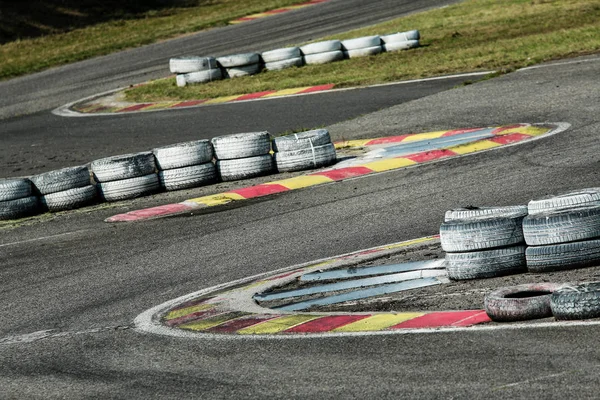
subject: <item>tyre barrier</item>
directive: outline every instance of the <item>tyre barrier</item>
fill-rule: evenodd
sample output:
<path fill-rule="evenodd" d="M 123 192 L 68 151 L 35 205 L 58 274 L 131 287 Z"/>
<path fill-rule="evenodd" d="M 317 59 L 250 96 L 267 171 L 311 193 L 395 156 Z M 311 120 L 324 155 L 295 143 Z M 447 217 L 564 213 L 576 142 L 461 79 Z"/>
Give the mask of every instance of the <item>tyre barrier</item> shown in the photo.
<path fill-rule="evenodd" d="M 337 159 L 335 148 L 331 141 L 328 131 L 324 129 L 317 129 L 296 134 L 275 138 L 273 142 L 274 159 L 276 167 L 279 172 L 289 172 L 324 167 L 335 163 Z"/>
<path fill-rule="evenodd" d="M 484 303 L 485 310 L 490 319 L 497 322 L 511 322 L 552 317 L 551 302 L 551 295 L 556 291 L 560 289 L 562 285 L 555 283 L 537 283 L 535 284 L 527 284 L 501 288 L 494 291 L 485 296 Z"/>
<path fill-rule="evenodd" d="M 550 303 L 552 313 L 557 320 L 571 320 L 596 318 L 600 317 L 600 282 L 589 282 L 576 285 L 567 285 L 551 294 Z"/>
<path fill-rule="evenodd" d="M 420 33 L 416 29 L 382 36 L 376 35 L 344 40 L 330 40 L 312 43 L 299 47 L 288 47 L 266 51 L 262 53 L 249 53 L 237 54 L 215 58 L 214 57 L 186 56 L 171 58 L 169 62 L 170 71 L 176 75 L 176 86 L 183 87 L 189 84 L 204 83 L 226 78 L 233 78 L 258 74 L 264 69 L 268 71 L 275 71 L 307 65 L 323 64 L 342 60 L 346 58 L 353 58 L 377 55 L 382 52 L 391 52 L 419 47 Z"/>

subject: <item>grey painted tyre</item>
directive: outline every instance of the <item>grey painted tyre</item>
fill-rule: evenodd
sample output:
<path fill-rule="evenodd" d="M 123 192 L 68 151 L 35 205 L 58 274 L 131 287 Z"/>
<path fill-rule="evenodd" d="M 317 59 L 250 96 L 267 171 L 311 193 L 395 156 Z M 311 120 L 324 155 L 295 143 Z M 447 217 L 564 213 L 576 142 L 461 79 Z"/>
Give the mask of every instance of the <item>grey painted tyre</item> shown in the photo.
<path fill-rule="evenodd" d="M 160 188 L 158 175 L 153 173 L 144 176 L 115 181 L 105 182 L 98 183 L 98 188 L 101 195 L 104 200 L 109 202 L 135 198 L 157 192 Z"/>
<path fill-rule="evenodd" d="M 528 210 L 530 215 L 543 213 L 564 211 L 576 207 L 600 205 L 600 188 L 589 188 L 537 200 L 533 200 L 528 203 Z"/>
<path fill-rule="evenodd" d="M 8 201 L 27 197 L 31 196 L 32 192 L 32 184 L 29 179 L 21 178 L 13 178 L 9 179 L 0 179 L 0 201 Z"/>
<path fill-rule="evenodd" d="M 325 145 L 304 149 L 284 152 L 278 152 L 274 154 L 274 158 L 277 169 L 281 172 L 288 172 L 319 168 L 333 164 L 336 160 L 336 151 L 334 145 L 330 143 Z"/>
<path fill-rule="evenodd" d="M 289 47 L 287 48 L 282 48 L 264 52 L 261 55 L 262 58 L 265 64 L 280 61 L 297 58 L 300 58 L 302 55 L 299 47 Z"/>
<path fill-rule="evenodd" d="M 293 67 L 300 67 L 304 65 L 304 60 L 301 56 L 296 58 L 292 58 L 273 62 L 265 63 L 265 69 L 271 71 L 275 71 Z"/>
<path fill-rule="evenodd" d="M 85 166 L 78 166 L 76 167 L 70 167 L 35 175 L 30 178 L 35 187 L 41 195 L 45 195 L 90 185 L 90 174 L 88 168 Z"/>
<path fill-rule="evenodd" d="M 246 76 L 257 74 L 262 71 L 262 66 L 259 62 L 254 64 L 246 65 L 242 66 L 226 68 L 226 77 L 231 78 L 241 77 Z"/>
<path fill-rule="evenodd" d="M 162 171 L 159 172 L 160 185 L 168 191 L 178 190 L 196 187 L 212 183 L 216 180 L 217 175 L 215 165 L 211 162 L 207 163 Z"/>
<path fill-rule="evenodd" d="M 529 272 L 547 272 L 561 270 L 581 268 L 592 266 L 600 265 L 600 239 L 542 246 L 531 246 L 527 247 L 526 252 L 527 267 Z"/>
<path fill-rule="evenodd" d="M 214 69 L 218 69 L 217 63 L 215 57 L 182 56 L 184 57 L 179 57 L 171 58 L 169 62 L 170 70 L 173 73 L 180 74 L 184 74 L 193 72 L 204 71 Z"/>
<path fill-rule="evenodd" d="M 310 65 L 323 64 L 331 62 L 339 61 L 344 59 L 344 53 L 340 50 L 335 50 L 337 51 L 326 52 L 313 54 L 309 54 L 304 56 L 304 60 L 305 64 Z"/>
<path fill-rule="evenodd" d="M 331 143 L 330 133 L 325 129 L 317 129 L 315 130 L 311 130 L 274 138 L 272 143 L 274 152 L 279 152 L 309 149 L 314 146 L 320 146 Z"/>
<path fill-rule="evenodd" d="M 220 57 L 216 58 L 221 67 L 227 68 L 236 67 L 260 63 L 260 53 L 243 53 L 241 54 L 237 54 Z"/>
<path fill-rule="evenodd" d="M 514 246 L 504 248 L 471 252 L 455 253 L 446 253 L 445 259 L 446 268 L 449 278 L 455 280 L 481 279 L 507 275 L 526 271 L 525 262 L 525 246 Z"/>
<path fill-rule="evenodd" d="M 331 40 L 327 41 L 323 41 L 305 45 L 300 47 L 300 49 L 303 55 L 307 55 L 328 52 L 332 52 L 336 51 L 341 50 L 342 46 L 341 41 L 337 40 Z"/>
<path fill-rule="evenodd" d="M 376 35 L 372 36 L 361 37 L 353 39 L 344 40 L 340 43 L 342 43 L 342 50 L 346 51 L 362 49 L 374 47 L 381 47 L 381 40 L 380 36 Z"/>
<path fill-rule="evenodd" d="M 69 189 L 64 191 L 52 193 L 41 197 L 41 203 L 50 211 L 59 211 L 77 208 L 90 204 L 97 198 L 97 191 L 95 185 L 87 185 L 87 186 Z"/>
<path fill-rule="evenodd" d="M 215 158 L 221 160 L 245 158 L 269 154 L 271 150 L 270 134 L 266 131 L 262 132 L 252 132 L 221 136 L 216 137 L 211 140 L 214 148 Z"/>
<path fill-rule="evenodd" d="M 565 243 L 598 238 L 600 237 L 600 205 L 596 206 L 580 207 L 554 213 L 540 213 L 532 215 L 528 215 L 523 221 L 523 231 L 526 243 L 532 246 L 547 245 L 552 244 Z"/>
<path fill-rule="evenodd" d="M 447 211 L 445 214 L 445 220 L 446 222 L 454 220 L 467 219 L 481 217 L 525 217 L 528 212 L 527 206 L 504 206 L 502 207 L 477 207 L 459 208 Z"/>
<path fill-rule="evenodd" d="M 256 177 L 272 173 L 274 169 L 273 159 L 270 154 L 258 156 L 238 159 L 222 160 L 217 161 L 216 166 L 219 175 L 223 181 L 231 181 Z"/>
<path fill-rule="evenodd" d="M 409 40 L 411 41 L 400 42 L 384 43 L 382 46 L 383 51 L 386 52 L 391 52 L 411 49 L 412 48 L 416 48 L 420 46 L 420 42 L 417 40 Z"/>
<path fill-rule="evenodd" d="M 381 37 L 382 42 L 386 44 L 393 43 L 399 43 L 409 41 L 418 41 L 420 38 L 420 32 L 417 30 L 413 30 L 409 31 L 401 32 L 391 34 L 383 35 Z"/>
<path fill-rule="evenodd" d="M 600 282 L 591 282 L 570 286 L 572 285 L 566 285 L 552 294 L 550 302 L 552 313 L 557 320 L 574 320 L 596 318 L 600 317 Z"/>
<path fill-rule="evenodd" d="M 16 219 L 36 214 L 40 211 L 39 206 L 38 198 L 34 196 L 27 197 L 4 201 L 0 201 L 0 220 L 5 220 Z"/>
<path fill-rule="evenodd" d="M 461 252 L 488 249 L 510 246 L 523 243 L 523 231 L 521 226 L 523 217 L 478 217 L 480 218 L 461 219 L 448 221 L 441 224 L 440 231 L 440 238 L 443 250 L 447 252 Z"/>
<path fill-rule="evenodd" d="M 193 141 L 176 144 L 153 149 L 156 161 L 156 165 L 159 170 L 165 170 L 179 168 L 206 163 L 211 161 L 213 157 L 213 148 L 210 140 L 206 139 Z"/>
<path fill-rule="evenodd" d="M 365 48 L 360 49 L 348 50 L 343 51 L 344 57 L 346 58 L 350 58 L 365 57 L 380 54 L 383 50 L 381 46 L 375 46 L 371 47 Z"/>
<path fill-rule="evenodd" d="M 552 312 L 550 304 L 552 293 L 559 289 L 563 285 L 554 283 L 536 283 L 534 284 L 526 284 L 509 287 L 501 288 L 492 292 L 485 296 L 484 302 L 486 314 L 494 321 L 499 322 L 504 322 L 521 321 L 534 319 L 547 318 L 552 316 Z"/>
<path fill-rule="evenodd" d="M 143 153 L 120 155 L 97 160 L 91 162 L 91 168 L 95 182 L 105 182 L 122 180 L 147 175 L 155 172 L 156 168 L 154 154 L 151 152 L 141 152 Z"/>

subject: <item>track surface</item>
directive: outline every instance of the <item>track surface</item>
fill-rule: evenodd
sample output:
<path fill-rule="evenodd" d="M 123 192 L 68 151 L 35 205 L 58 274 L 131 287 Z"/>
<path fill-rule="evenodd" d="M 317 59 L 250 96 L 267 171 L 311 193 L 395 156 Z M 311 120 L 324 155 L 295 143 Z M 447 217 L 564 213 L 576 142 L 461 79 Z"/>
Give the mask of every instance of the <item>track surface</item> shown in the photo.
<path fill-rule="evenodd" d="M 290 193 L 207 214 L 115 226 L 100 221 L 120 210 L 170 202 L 173 195 L 163 195 L 100 211 L 65 213 L 50 221 L 1 230 L 0 243 L 0 387 L 4 398 L 445 398 L 597 398 L 598 387 L 597 328 L 577 327 L 342 338 L 234 341 L 180 339 L 140 334 L 130 329 L 133 320 L 141 311 L 184 294 L 247 276 L 363 248 L 435 234 L 445 210 L 462 204 L 497 205 L 526 203 L 529 199 L 570 189 L 600 185 L 600 157 L 597 151 L 597 133 L 600 129 L 600 59 L 591 57 L 575 63 L 517 72 L 503 77 L 431 95 L 394 99 L 397 106 L 329 127 L 335 138 L 370 137 L 408 132 L 526 122 L 569 122 L 573 127 L 569 131 L 540 141 L 461 158 Z M 3 122 L 2 141 L 29 160 L 24 135 L 56 137 L 60 144 L 69 137 L 82 141 L 79 156 L 89 160 L 119 148 L 136 150 L 163 134 L 165 144 L 191 137 L 194 131 L 167 130 L 167 113 L 105 118 L 60 119 L 43 113 Z M 286 99 L 287 107 L 270 101 L 205 108 L 206 118 L 221 119 L 223 131 L 257 123 L 229 110 L 247 108 L 280 131 L 305 124 L 324 125 L 358 115 L 359 105 L 390 94 L 383 89 L 348 91 L 344 98 L 356 107 L 353 115 L 340 116 L 328 94 L 310 96 L 310 107 L 322 101 L 322 111 L 299 121 L 297 110 L 306 99 Z M 104 139 L 120 143 L 100 149 L 88 145 L 94 133 L 111 131 L 118 132 Z M 195 110 L 182 111 L 178 118 L 190 118 L 190 125 L 202 120 Z M 50 169 L 50 165 L 32 165 L 26 173 Z M 51 329 L 55 331 L 31 336 L 18 336 Z M 70 160 L 58 160 L 54 166 L 71 164 Z M 7 162 L 22 161 L 6 154 Z M 14 132 L 6 136 L 6 125 Z M 68 124 L 80 124 L 77 131 Z"/>

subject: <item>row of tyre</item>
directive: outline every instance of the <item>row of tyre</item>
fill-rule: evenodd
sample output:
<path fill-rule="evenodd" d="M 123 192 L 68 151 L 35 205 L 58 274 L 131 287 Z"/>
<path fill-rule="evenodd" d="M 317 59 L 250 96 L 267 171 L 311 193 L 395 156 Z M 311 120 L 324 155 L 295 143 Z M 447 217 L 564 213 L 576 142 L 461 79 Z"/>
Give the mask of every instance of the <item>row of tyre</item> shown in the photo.
<path fill-rule="evenodd" d="M 322 64 L 342 60 L 346 58 L 364 57 L 381 53 L 410 49 L 419 46 L 420 34 L 417 30 L 379 36 L 377 35 L 345 40 L 331 40 L 313 43 L 298 47 L 290 47 L 277 49 L 260 53 L 247 53 L 218 57 L 205 57 L 193 56 L 170 58 L 170 71 L 176 74 L 176 82 L 178 86 L 182 87 L 188 84 L 209 82 L 226 78 L 232 78 L 256 74 L 265 69 L 269 71 L 275 71 L 293 67 L 300 67 L 304 65 Z"/>
<path fill-rule="evenodd" d="M 228 181 L 251 178 L 272 173 L 297 171 L 322 167 L 335 163 L 337 156 L 328 131 L 324 129 L 318 129 L 272 139 L 268 132 L 253 132 L 215 137 L 211 140 L 205 139 L 156 148 L 151 151 L 110 157 L 92 161 L 89 166 L 69 167 L 32 176 L 28 178 L 0 179 L 0 220 L 14 219 L 35 214 L 42 211 L 58 211 L 81 207 L 100 200 L 110 202 L 134 198 L 155 193 L 161 190 L 171 191 L 196 187 L 214 183 L 219 180 Z"/>

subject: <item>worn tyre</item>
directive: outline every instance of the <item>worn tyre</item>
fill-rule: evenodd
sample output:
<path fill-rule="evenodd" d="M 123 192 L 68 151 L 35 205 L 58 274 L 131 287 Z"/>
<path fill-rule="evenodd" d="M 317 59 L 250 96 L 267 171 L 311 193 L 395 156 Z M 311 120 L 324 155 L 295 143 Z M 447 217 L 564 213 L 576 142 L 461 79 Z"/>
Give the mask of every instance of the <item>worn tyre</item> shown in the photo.
<path fill-rule="evenodd" d="M 165 170 L 206 163 L 211 161 L 213 157 L 213 148 L 210 140 L 206 139 L 193 141 L 176 144 L 153 149 L 156 161 L 156 165 L 159 170 Z"/>
<path fill-rule="evenodd" d="M 553 293 L 551 296 L 550 302 L 552 313 L 557 320 L 572 320 L 596 318 L 600 317 L 600 282 L 590 282 L 576 285 L 566 285 Z"/>
<path fill-rule="evenodd" d="M 224 181 L 231 181 L 256 177 L 269 174 L 273 172 L 274 168 L 273 158 L 269 154 L 260 156 L 237 159 L 223 160 L 217 161 L 216 165 L 219 176 Z"/>
<path fill-rule="evenodd" d="M 352 39 L 344 40 L 342 42 L 342 50 L 346 51 L 362 49 L 374 47 L 381 47 L 381 40 L 380 36 L 376 35 L 374 36 L 369 36 Z"/>
<path fill-rule="evenodd" d="M 275 71 L 293 67 L 300 67 L 304 65 L 304 60 L 301 56 L 296 58 L 294 58 L 273 62 L 265 63 L 265 69 L 271 71 Z"/>
<path fill-rule="evenodd" d="M 418 41 L 420 38 L 420 32 L 417 30 L 410 30 L 412 31 L 401 32 L 390 34 L 380 36 L 382 42 L 386 44 L 392 43 L 396 43 L 410 41 Z"/>
<path fill-rule="evenodd" d="M 527 269 L 531 272 L 547 272 L 561 270 L 581 268 L 592 266 L 600 266 L 600 239 L 583 241 L 560 244 L 541 246 L 529 246 L 526 251 Z"/>
<path fill-rule="evenodd" d="M 447 252 L 461 252 L 488 249 L 510 246 L 523 243 L 523 233 L 521 225 L 524 217 L 478 217 L 476 218 L 452 220 L 441 224 L 440 231 L 440 240 L 442 245 L 442 249 Z"/>
<path fill-rule="evenodd" d="M 42 205 L 46 207 L 50 211 L 59 211 L 77 208 L 90 204 L 97 199 L 97 191 L 95 185 L 87 185 L 87 186 L 70 189 L 45 195 L 40 198 Z"/>
<path fill-rule="evenodd" d="M 274 154 L 274 158 L 276 166 L 279 172 L 288 172 L 295 171 L 318 168 L 333 164 L 336 160 L 336 153 L 334 145 L 330 143 L 325 145 L 299 150 L 295 150 L 283 152 L 278 152 Z"/>
<path fill-rule="evenodd" d="M 304 60 L 305 64 L 310 65 L 323 64 L 343 60 L 344 58 L 344 53 L 340 50 L 335 51 L 320 53 L 305 55 Z"/>
<path fill-rule="evenodd" d="M 267 131 L 262 132 L 254 132 L 220 136 L 213 138 L 212 142 L 216 159 L 221 160 L 244 158 L 269 154 L 271 148 L 270 135 Z"/>
<path fill-rule="evenodd" d="M 300 47 L 300 49 L 303 55 L 308 55 L 322 53 L 338 51 L 342 49 L 341 41 L 337 40 L 331 40 L 327 41 L 323 41 L 305 45 Z"/>
<path fill-rule="evenodd" d="M 446 253 L 445 260 L 449 279 L 458 280 L 481 279 L 507 275 L 521 272 L 525 272 L 525 246 L 515 246 L 506 248 L 460 253 Z"/>
<path fill-rule="evenodd" d="M 262 65 L 258 63 L 252 64 L 243 66 L 226 68 L 226 77 L 231 78 L 241 77 L 246 76 L 257 74 L 262 71 Z"/>
<path fill-rule="evenodd" d="M 223 74 L 221 69 L 213 69 L 213 70 L 194 72 L 185 74 L 181 74 L 176 76 L 176 80 L 177 86 L 182 87 L 188 84 L 192 84 L 205 83 L 217 80 L 223 79 Z"/>
<path fill-rule="evenodd" d="M 572 242 L 597 238 L 600 238 L 600 206 L 590 206 L 588 207 L 581 207 L 554 213 L 540 213 L 532 215 L 528 215 L 523 221 L 523 231 L 526 243 L 531 246 L 536 246 Z"/>
<path fill-rule="evenodd" d="M 143 153 L 120 155 L 97 160 L 91 162 L 91 168 L 95 182 L 107 182 L 133 178 L 150 174 L 154 172 L 156 168 L 154 154 L 151 152 L 141 152 Z"/>
<path fill-rule="evenodd" d="M 325 145 L 331 143 L 330 133 L 325 129 L 317 129 L 315 130 L 311 130 L 274 138 L 272 144 L 274 152 L 279 152 L 309 149 L 313 147 Z"/>
<path fill-rule="evenodd" d="M 486 295 L 484 300 L 485 310 L 490 319 L 497 322 L 508 322 L 529 320 L 534 319 L 547 318 L 552 316 L 552 312 L 550 304 L 552 293 L 560 288 L 563 285 L 555 283 L 537 283 L 533 284 L 526 284 L 509 287 L 501 288 Z"/>
<path fill-rule="evenodd" d="M 287 47 L 289 48 L 284 48 L 263 52 L 261 56 L 265 64 L 280 61 L 296 58 L 300 58 L 302 55 L 299 47 Z"/>
<path fill-rule="evenodd" d="M 411 49 L 412 48 L 416 48 L 420 46 L 420 42 L 417 40 L 410 40 L 412 41 L 398 42 L 389 43 L 385 43 L 381 46 L 384 52 L 391 52 Z"/>
<path fill-rule="evenodd" d="M 173 73 L 180 74 L 184 74 L 194 72 L 218 69 L 217 63 L 215 57 L 182 56 L 184 57 L 179 57 L 171 58 L 169 62 L 170 70 Z"/>
<path fill-rule="evenodd" d="M 0 201 L 0 220 L 7 220 L 16 219 L 36 214 L 40 211 L 38 199 L 35 195 L 27 197 L 4 201 Z"/>
<path fill-rule="evenodd" d="M 135 198 L 157 192 L 160 188 L 158 175 L 153 173 L 144 176 L 109 182 L 102 182 L 97 185 L 101 196 L 105 201 L 109 202 Z"/>
<path fill-rule="evenodd" d="M 343 51 L 344 57 L 346 58 L 350 58 L 365 57 L 379 54 L 383 51 L 381 46 L 374 46 L 372 47 Z"/>
<path fill-rule="evenodd" d="M 39 193 L 43 195 L 59 192 L 90 185 L 90 174 L 88 168 L 85 166 L 78 166 L 76 167 L 69 167 L 32 176 L 30 179 Z"/>
<path fill-rule="evenodd" d="M 528 210 L 529 214 L 534 214 L 565 211 L 572 208 L 586 206 L 593 206 L 600 205 L 600 188 L 589 188 L 537 200 L 533 200 L 528 203 Z"/>
<path fill-rule="evenodd" d="M 445 214 L 445 221 L 448 221 L 484 217 L 525 217 L 528 212 L 527 206 L 500 206 L 498 207 L 471 207 L 459 208 L 447 211 Z"/>
<path fill-rule="evenodd" d="M 243 66 L 252 64 L 256 64 L 260 63 L 260 53 L 241 53 L 243 54 L 227 55 L 229 56 L 218 57 L 217 60 L 220 66 L 227 68 Z"/>
<path fill-rule="evenodd" d="M 216 169 L 212 162 L 208 162 L 200 165 L 194 165 L 180 168 L 165 170 L 159 172 L 159 180 L 162 187 L 168 191 L 178 190 L 196 187 L 206 185 L 214 182 L 217 176 Z"/>
<path fill-rule="evenodd" d="M 21 178 L 13 178 L 11 179 L 0 179 L 0 201 L 8 201 L 31 196 L 32 192 L 32 184 L 29 179 Z"/>

